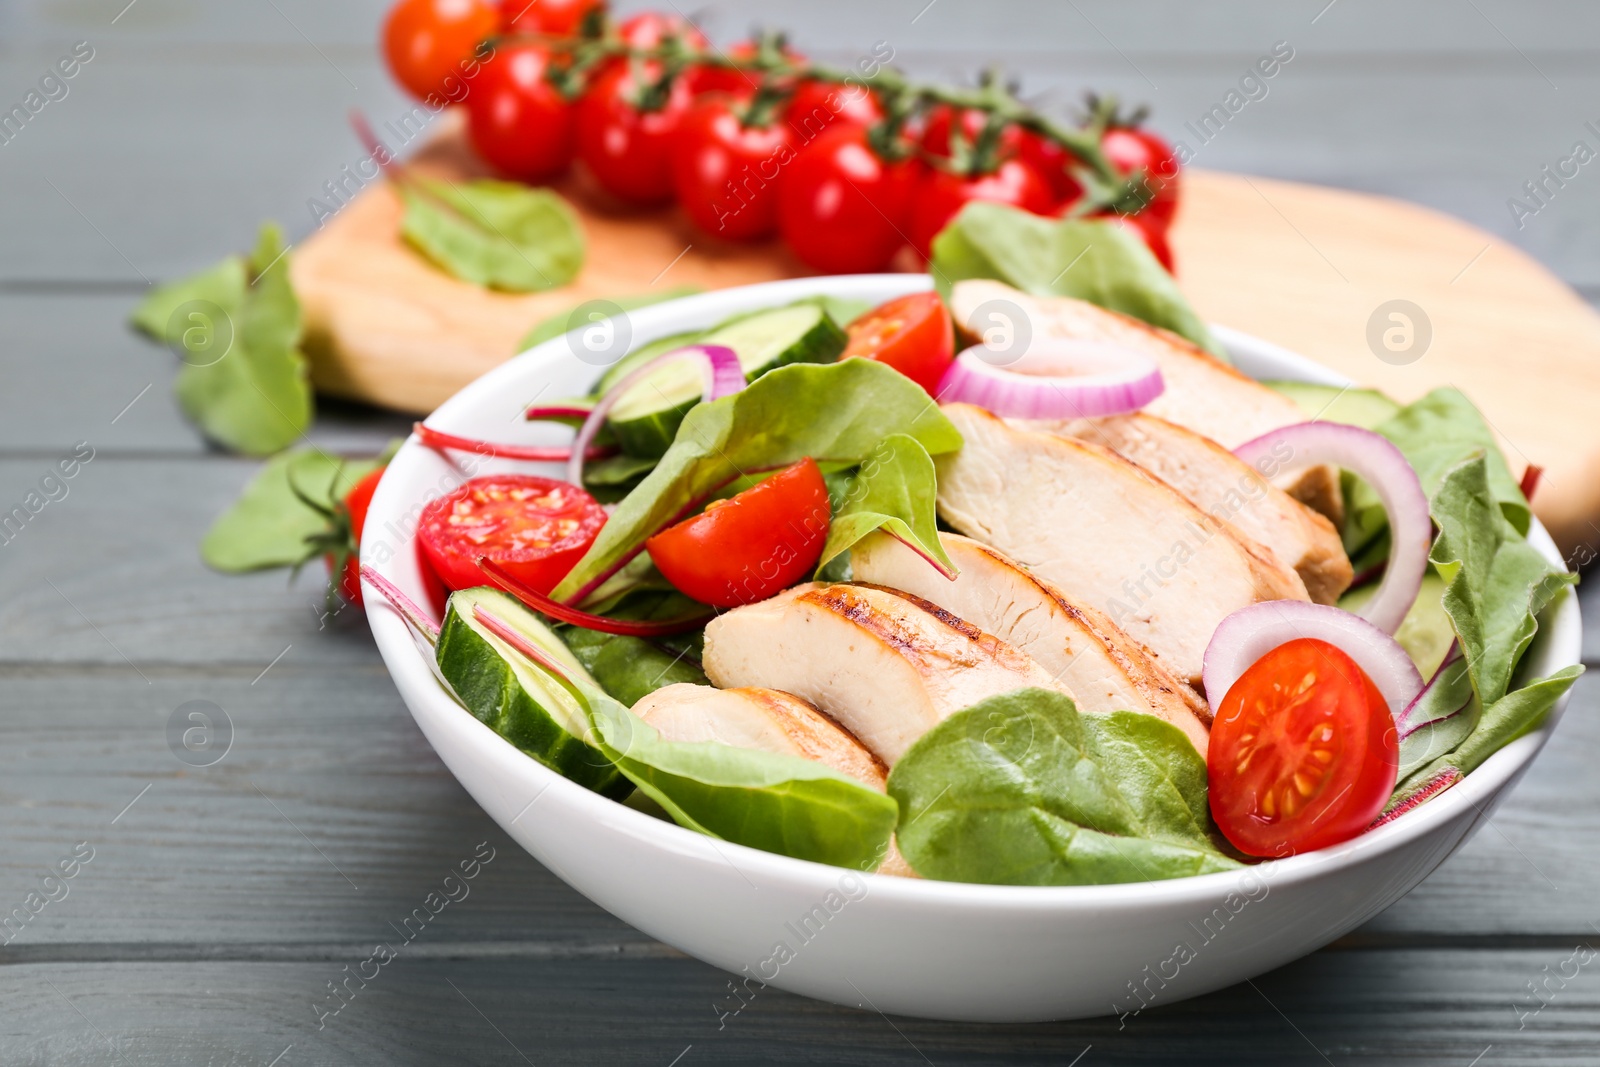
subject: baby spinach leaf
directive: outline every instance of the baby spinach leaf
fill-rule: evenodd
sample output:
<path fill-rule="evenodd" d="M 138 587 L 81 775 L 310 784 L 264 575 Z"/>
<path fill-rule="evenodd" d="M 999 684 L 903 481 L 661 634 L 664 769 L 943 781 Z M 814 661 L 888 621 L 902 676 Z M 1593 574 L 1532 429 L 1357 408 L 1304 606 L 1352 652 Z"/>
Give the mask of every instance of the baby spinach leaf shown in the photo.
<path fill-rule="evenodd" d="M 310 541 L 328 530 L 328 516 L 305 503 L 301 495 L 330 511 L 362 477 L 387 462 L 387 455 L 373 460 L 341 460 L 310 447 L 274 455 L 247 487 L 239 499 L 215 521 L 201 542 L 201 557 L 211 567 L 228 573 L 302 564 L 318 552 Z"/>
<path fill-rule="evenodd" d="M 1096 221 L 1047 219 L 1014 207 L 975 201 L 966 205 L 933 241 L 930 270 L 942 295 L 948 300 L 951 285 L 966 278 L 996 279 L 1032 295 L 1075 297 L 1175 332 L 1224 360 L 1227 355 L 1189 304 L 1171 277 L 1139 239 L 1114 224 Z"/>
<path fill-rule="evenodd" d="M 1457 658 L 1443 667 L 1401 724 L 1404 733 L 1399 746 L 1400 761 L 1397 782 L 1403 782 L 1418 769 L 1455 750 L 1472 732 L 1481 716 L 1481 705 L 1475 697 L 1466 660 Z"/>
<path fill-rule="evenodd" d="M 143 299 L 132 315 L 132 324 L 152 338 L 173 346 L 186 358 L 199 356 L 206 346 L 216 340 L 215 331 L 220 324 L 209 320 L 204 307 L 185 308 L 185 304 L 212 305 L 230 315 L 244 302 L 248 283 L 247 266 L 242 256 L 230 256 L 214 266 L 189 277 L 155 288 Z"/>
<path fill-rule="evenodd" d="M 814 761 L 712 742 L 663 742 L 655 730 L 613 699 L 597 693 L 589 697 L 589 713 L 600 748 L 638 788 L 667 811 L 677 824 L 714 837 L 787 856 L 861 870 L 874 870 L 886 856 L 898 813 L 894 800 Z"/>
<path fill-rule="evenodd" d="M 700 665 L 703 652 L 703 634 L 699 631 L 652 640 L 571 626 L 562 628 L 559 635 L 603 690 L 615 699 L 630 707 L 654 690 L 679 682 L 710 684 Z M 642 578 L 635 577 L 627 591 L 586 609 L 618 619 L 651 620 L 678 618 L 703 607 L 672 588 L 651 565 Z M 633 569 L 638 560 L 624 571 Z"/>
<path fill-rule="evenodd" d="M 935 503 L 936 476 L 934 464 L 926 449 L 913 437 L 897 433 L 886 436 L 847 481 L 834 502 L 828 536 L 816 569 L 819 576 L 828 563 L 878 528 L 899 539 L 925 557 L 935 559 L 952 578 L 957 572 L 938 537 Z"/>
<path fill-rule="evenodd" d="M 914 868 L 925 877 L 982 883 L 1041 885 L 1100 884 L 1173 878 L 1233 869 L 1240 865 L 1219 851 L 1210 837 L 1204 762 L 1180 730 L 1152 716 L 1122 710 L 1105 715 L 1080 714 L 1071 698 L 1051 690 L 1026 689 L 985 700 L 946 719 L 918 740 L 893 768 L 887 789 L 901 807 L 898 847 Z"/>
<path fill-rule="evenodd" d="M 1495 496 L 1485 455 L 1480 453 L 1446 473 L 1432 496 L 1431 511 L 1440 531 L 1429 558 L 1448 583 L 1442 602 L 1460 638 L 1476 692 L 1487 709 L 1506 694 L 1514 669 L 1538 628 L 1536 616 L 1562 588 L 1576 583 L 1577 577 L 1554 566 L 1514 528 Z"/>
<path fill-rule="evenodd" d="M 695 286 L 678 286 L 654 292 L 619 296 L 601 300 L 584 301 L 541 320 L 519 341 L 517 349 L 519 353 L 544 342 L 561 336 L 574 329 L 583 328 L 611 317 L 603 312 L 600 305 L 609 303 L 624 313 L 658 303 L 700 293 L 701 289 Z M 587 307 L 591 313 L 578 321 L 573 320 L 574 315 Z"/>
<path fill-rule="evenodd" d="M 579 221 L 569 205 L 555 192 L 518 183 L 484 179 L 460 183 L 410 178 L 398 186 L 405 208 L 401 229 L 403 238 L 431 261 L 455 277 L 491 289 L 513 292 L 532 292 L 558 288 L 571 282 L 583 265 L 585 245 Z"/>
<path fill-rule="evenodd" d="M 929 454 L 953 451 L 961 446 L 961 436 L 922 389 L 887 365 L 869 360 L 854 359 L 832 364 L 793 364 L 770 371 L 736 394 L 691 408 L 679 427 L 673 443 L 657 465 L 618 506 L 589 550 L 551 595 L 564 600 L 610 572 L 637 552 L 644 540 L 736 478 L 754 472 L 787 466 L 809 456 L 819 462 L 861 463 L 886 436 L 900 432 L 916 439 Z"/>

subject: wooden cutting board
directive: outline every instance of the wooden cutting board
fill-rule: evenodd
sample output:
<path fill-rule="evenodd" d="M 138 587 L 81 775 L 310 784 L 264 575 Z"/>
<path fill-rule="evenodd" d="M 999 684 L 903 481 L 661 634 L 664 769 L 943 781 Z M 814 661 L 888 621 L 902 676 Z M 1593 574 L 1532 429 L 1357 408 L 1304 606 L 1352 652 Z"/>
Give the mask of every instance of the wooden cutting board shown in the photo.
<path fill-rule="evenodd" d="M 1480 406 L 1499 434 L 1514 470 L 1533 462 L 1545 470 L 1533 507 L 1576 566 L 1600 546 L 1600 316 L 1550 272 L 1513 247 L 1455 219 L 1400 201 L 1310 185 L 1191 170 L 1172 237 L 1181 284 L 1203 317 L 1266 338 L 1407 402 L 1444 383 L 1458 386 Z M 305 308 L 313 379 L 321 392 L 423 414 L 490 368 L 516 354 L 519 341 L 536 323 L 584 301 L 691 286 L 712 289 L 810 273 L 775 242 L 754 248 L 722 246 L 694 232 L 674 209 L 639 211 L 611 205 L 579 174 L 556 186 L 581 214 L 589 244 L 585 268 L 571 287 L 528 296 L 492 293 L 442 275 L 398 240 L 399 200 L 381 183 L 364 190 L 296 250 L 291 273 Z M 421 172 L 459 178 L 484 175 L 454 126 L 447 126 L 411 163 Z"/>

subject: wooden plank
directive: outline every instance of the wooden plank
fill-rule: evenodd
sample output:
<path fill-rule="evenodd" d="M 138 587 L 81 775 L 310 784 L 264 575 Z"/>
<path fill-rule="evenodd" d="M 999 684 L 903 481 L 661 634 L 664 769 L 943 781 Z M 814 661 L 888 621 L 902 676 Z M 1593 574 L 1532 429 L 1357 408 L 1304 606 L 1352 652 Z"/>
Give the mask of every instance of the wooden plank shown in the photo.
<path fill-rule="evenodd" d="M 5 1062 L 145 1065 L 191 1062 L 314 1064 L 479 1063 L 991 1064 L 1148 1063 L 1222 1064 L 1349 1063 L 1540 1064 L 1589 1062 L 1600 1035 L 1600 987 L 1589 974 L 1566 983 L 1536 1014 L 1524 983 L 1558 970 L 1573 946 L 1530 951 L 1406 951 L 1322 953 L 1247 983 L 1171 1007 L 1153 1006 L 1137 1016 L 1034 1025 L 959 1024 L 886 1017 L 871 1010 L 834 1007 L 770 989 L 759 991 L 739 1014 L 719 1019 L 717 1003 L 731 999 L 726 974 L 686 959 L 443 961 L 398 958 L 383 968 L 334 1015 L 321 1015 L 336 1003 L 325 984 L 354 973 L 366 954 L 318 963 L 32 964 L 0 968 L 0 989 L 8 1008 L 0 1049 Z"/>

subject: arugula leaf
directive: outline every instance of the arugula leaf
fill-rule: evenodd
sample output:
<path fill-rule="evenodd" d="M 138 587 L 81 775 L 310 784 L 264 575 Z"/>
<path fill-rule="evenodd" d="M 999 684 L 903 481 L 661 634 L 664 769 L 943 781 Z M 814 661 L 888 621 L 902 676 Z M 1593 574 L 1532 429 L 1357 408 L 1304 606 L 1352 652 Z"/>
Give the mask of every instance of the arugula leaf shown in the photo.
<path fill-rule="evenodd" d="M 578 303 L 560 312 L 541 319 L 518 343 L 517 352 L 522 352 L 544 342 L 561 336 L 573 329 L 600 322 L 610 317 L 597 312 L 585 321 L 576 324 L 572 323 L 572 316 L 587 305 L 601 303 L 595 299 Z M 698 286 L 678 286 L 651 293 L 645 293 L 608 298 L 607 302 L 614 305 L 623 313 L 662 302 L 696 294 L 702 291 Z"/>
<path fill-rule="evenodd" d="M 888 434 L 907 433 L 933 455 L 959 449 L 962 437 L 922 389 L 887 365 L 868 360 L 853 359 L 831 364 L 793 364 L 770 371 L 738 393 L 693 407 L 682 421 L 672 445 L 642 482 L 620 503 L 588 551 L 551 595 L 565 600 L 636 553 L 644 540 L 733 480 L 747 473 L 784 467 L 809 456 L 819 462 L 861 463 Z"/>
<path fill-rule="evenodd" d="M 708 742 L 686 743 L 663 742 L 656 731 L 615 700 L 595 692 L 589 696 L 589 715 L 599 747 L 638 788 L 667 811 L 677 824 L 714 837 L 792 857 L 861 870 L 874 870 L 886 856 L 899 809 L 892 799 L 813 760 Z"/>
<path fill-rule="evenodd" d="M 950 578 L 958 573 L 938 537 L 935 507 L 936 472 L 927 450 L 913 437 L 897 433 L 886 436 L 843 487 L 835 501 L 828 536 L 815 572 L 820 575 L 831 561 L 878 528 L 905 542 L 922 556 L 934 558 Z"/>
<path fill-rule="evenodd" d="M 1536 616 L 1563 587 L 1575 584 L 1578 576 L 1559 570 L 1517 532 L 1494 497 L 1487 458 L 1481 452 L 1444 475 L 1431 499 L 1431 511 L 1440 531 L 1429 558 L 1448 584 L 1442 601 L 1460 640 L 1471 672 L 1474 688 L 1486 709 L 1506 694 L 1514 669 L 1538 628 Z"/>
<path fill-rule="evenodd" d="M 578 218 L 562 197 L 547 189 L 488 179 L 459 183 L 409 178 L 397 186 L 405 206 L 401 229 L 402 237 L 428 259 L 454 277 L 491 289 L 513 292 L 535 292 L 562 287 L 574 279 L 583 265 L 585 244 Z"/>
<path fill-rule="evenodd" d="M 1172 278 L 1137 237 L 1110 223 L 1084 220 L 1054 220 L 996 203 L 976 202 L 968 203 L 933 241 L 930 271 L 942 296 L 947 300 L 954 282 L 969 278 L 996 279 L 1033 295 L 1075 297 L 1172 331 L 1226 361 L 1226 353 L 1188 303 Z"/>
<path fill-rule="evenodd" d="M 249 262 L 235 256 L 200 274 L 153 290 L 133 313 L 132 324 L 175 349 L 185 362 L 175 382 L 175 393 L 183 412 L 207 437 L 231 449 L 253 455 L 270 455 L 301 437 L 312 417 L 313 403 L 305 359 L 298 349 L 302 329 L 300 307 L 291 286 L 281 232 L 275 224 L 264 224 Z"/>
<path fill-rule="evenodd" d="M 918 740 L 893 768 L 887 788 L 900 807 L 899 850 L 919 873 L 930 878 L 997 884 L 1055 885 L 1100 884 L 1163 879 L 1234 869 L 1240 865 L 1219 851 L 1210 837 L 1205 763 L 1180 730 L 1150 715 L 1118 710 L 1107 715 L 1080 714 L 1071 698 L 1051 690 L 1025 689 L 988 699 L 952 715 Z"/>
<path fill-rule="evenodd" d="M 371 460 L 338 460 L 317 449 L 302 449 L 275 455 L 245 489 L 240 498 L 214 522 L 201 543 L 201 557 L 210 567 L 227 572 L 241 572 L 272 567 L 302 565 L 319 551 L 309 540 L 328 532 L 329 517 L 306 504 L 294 489 L 331 511 L 360 479 L 387 462 L 387 455 Z"/>

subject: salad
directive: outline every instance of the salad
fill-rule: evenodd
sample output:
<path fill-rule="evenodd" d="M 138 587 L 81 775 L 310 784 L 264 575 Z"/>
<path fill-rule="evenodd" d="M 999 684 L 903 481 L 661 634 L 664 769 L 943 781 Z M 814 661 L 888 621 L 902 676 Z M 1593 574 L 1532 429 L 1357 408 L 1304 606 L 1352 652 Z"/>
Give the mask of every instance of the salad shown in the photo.
<path fill-rule="evenodd" d="M 570 449 L 526 449 L 416 428 L 426 447 L 566 463 L 565 479 L 522 473 L 479 476 L 421 507 L 417 547 L 448 596 L 440 622 L 365 564 L 359 571 L 428 644 L 438 677 L 465 709 L 533 759 L 585 787 L 707 835 L 799 858 L 888 874 L 985 883 L 1052 885 L 1128 882 L 1202 874 L 1327 847 L 1357 836 L 1448 789 L 1500 747 L 1536 726 L 1583 668 L 1534 679 L 1518 669 L 1544 609 L 1574 581 L 1528 543 L 1529 505 L 1476 408 L 1450 388 L 1403 407 L 1372 391 L 1253 381 L 1232 369 L 1144 245 L 1105 222 L 1039 219 L 1001 206 L 970 204 L 933 245 L 936 288 L 870 308 L 821 297 L 748 313 L 708 330 L 645 344 L 602 374 L 591 395 L 529 409 L 528 418 L 573 424 Z M 1061 268 L 1088 250 L 1098 267 L 1079 278 Z"/>

